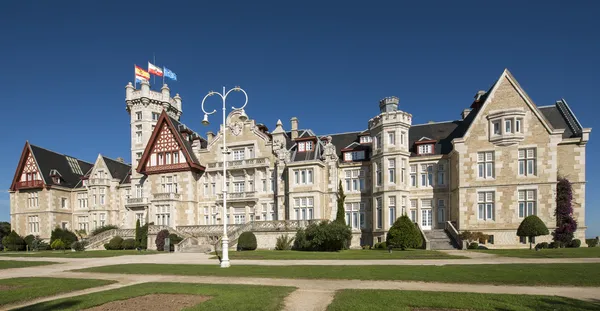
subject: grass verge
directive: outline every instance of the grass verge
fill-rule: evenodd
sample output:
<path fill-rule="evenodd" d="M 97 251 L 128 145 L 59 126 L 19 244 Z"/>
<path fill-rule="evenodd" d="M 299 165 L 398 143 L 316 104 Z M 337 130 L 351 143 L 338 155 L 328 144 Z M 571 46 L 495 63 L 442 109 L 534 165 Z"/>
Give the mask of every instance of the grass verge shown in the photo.
<path fill-rule="evenodd" d="M 579 310 L 600 311 L 600 304 L 562 297 L 552 296 L 519 295 L 499 294 L 460 293 L 440 292 L 410 291 L 382 290 L 343 290 L 337 292 L 332 303 L 328 306 L 327 311 L 344 311 L 349 310 L 362 311 L 390 310 L 390 305 L 395 310 L 471 310 L 491 311 L 502 310 L 527 311 L 547 310 L 562 311 Z"/>
<path fill-rule="evenodd" d="M 273 311 L 282 309 L 284 297 L 290 294 L 296 288 L 290 287 L 256 286 L 242 285 L 221 285 L 178 283 L 145 283 L 117 289 L 41 303 L 26 307 L 18 310 L 38 311 L 47 310 L 80 310 L 104 304 L 113 301 L 151 294 L 189 294 L 211 296 L 209 300 L 187 310 L 258 310 Z"/>
<path fill-rule="evenodd" d="M 467 257 L 450 255 L 443 252 L 436 251 L 418 250 L 413 249 L 404 251 L 394 250 L 391 254 L 386 250 L 378 250 L 345 250 L 337 252 L 314 252 L 287 250 L 287 251 L 264 250 L 246 251 L 236 251 L 228 253 L 231 259 L 250 259 L 273 260 L 367 260 L 371 259 L 375 260 L 388 259 L 466 259 Z M 216 260 L 216 256 L 211 258 Z"/>
<path fill-rule="evenodd" d="M 116 273 L 129 274 L 147 274 L 203 276 L 250 277 L 283 278 L 321 279 L 392 280 L 419 281 L 432 282 L 486 284 L 542 285 L 561 286 L 565 285 L 578 286 L 600 286 L 600 264 L 593 263 L 587 264 L 520 264 L 417 266 L 309 266 L 302 265 L 294 266 L 278 266 L 238 265 L 234 262 L 232 267 L 223 269 L 216 265 L 201 265 L 137 264 L 129 264 L 105 266 L 75 270 L 82 272 Z"/>
<path fill-rule="evenodd" d="M 479 250 L 475 250 L 479 252 L 492 254 L 500 256 L 524 258 L 600 258 L 600 247 L 586 248 L 570 248 L 548 249 L 543 249 L 539 251 L 524 249 L 501 249 Z"/>
<path fill-rule="evenodd" d="M 96 250 L 90 251 L 76 252 L 69 250 L 64 252 L 62 251 L 49 251 L 27 252 L 8 252 L 4 253 L 0 252 L 0 256 L 11 257 L 37 257 L 60 258 L 96 258 L 111 257 L 129 255 L 146 255 L 157 254 L 160 252 L 154 251 L 143 251 L 139 252 L 135 250 Z"/>
<path fill-rule="evenodd" d="M 5 260 L 1 260 L 0 263 L 0 270 L 3 269 L 21 268 L 26 267 L 38 266 L 45 265 L 56 264 L 55 262 L 37 261 L 19 261 Z"/>
<path fill-rule="evenodd" d="M 3 279 L 0 284 L 4 287 L 0 292 L 0 306 L 26 301 L 29 301 L 37 298 L 55 295 L 63 293 L 111 284 L 116 282 L 112 281 L 91 279 L 46 278 L 36 277 L 31 278 L 21 278 Z"/>

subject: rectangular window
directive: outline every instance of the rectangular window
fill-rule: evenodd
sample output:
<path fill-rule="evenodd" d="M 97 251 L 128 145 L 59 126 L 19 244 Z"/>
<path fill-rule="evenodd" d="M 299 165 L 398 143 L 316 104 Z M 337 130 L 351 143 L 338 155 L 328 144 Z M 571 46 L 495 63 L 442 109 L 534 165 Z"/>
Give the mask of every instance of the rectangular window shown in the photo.
<path fill-rule="evenodd" d="M 505 133 L 512 133 L 512 120 L 508 119 L 510 120 L 505 120 Z"/>
<path fill-rule="evenodd" d="M 444 185 L 445 183 L 445 164 L 439 163 L 437 167 L 438 167 L 438 172 L 437 185 Z"/>
<path fill-rule="evenodd" d="M 306 151 L 312 151 L 313 149 L 313 142 L 311 141 L 306 141 L 305 143 L 305 147 Z"/>
<path fill-rule="evenodd" d="M 383 220 L 382 219 L 382 199 L 383 198 L 379 197 L 377 198 L 376 199 L 376 210 L 377 216 L 376 214 L 377 222 L 377 229 L 381 229 L 382 227 Z"/>
<path fill-rule="evenodd" d="M 417 187 L 417 165 L 411 165 L 410 168 L 410 172 L 411 186 L 413 187 Z"/>
<path fill-rule="evenodd" d="M 422 145 L 419 145 L 418 148 L 418 153 L 421 154 L 429 154 L 433 153 L 433 144 L 426 144 Z"/>
<path fill-rule="evenodd" d="M 365 190 L 365 175 L 363 170 L 355 169 L 351 170 L 345 170 L 345 187 L 347 192 L 360 192 Z"/>
<path fill-rule="evenodd" d="M 234 161 L 243 160 L 245 159 L 245 149 L 241 148 L 243 149 L 236 149 L 232 151 L 232 157 Z"/>
<path fill-rule="evenodd" d="M 518 149 L 518 157 L 519 175 L 524 176 L 536 176 L 536 148 L 528 148 L 526 149 Z"/>
<path fill-rule="evenodd" d="M 234 187 L 234 193 L 241 193 L 245 191 L 245 183 L 243 182 L 235 182 L 233 183 Z"/>
<path fill-rule="evenodd" d="M 394 196 L 390 196 L 389 199 L 389 206 L 388 204 L 389 212 L 389 226 L 391 226 L 393 225 L 395 220 L 396 220 L 396 197 Z"/>
<path fill-rule="evenodd" d="M 203 192 L 205 196 L 207 196 L 209 191 L 208 192 L 209 187 L 207 183 L 205 183 L 204 185 L 204 189 L 203 187 L 204 191 Z"/>
<path fill-rule="evenodd" d="M 536 190 L 518 190 L 519 208 L 519 218 L 523 218 L 532 215 L 536 215 Z"/>
<path fill-rule="evenodd" d="M 388 162 L 388 169 L 389 183 L 394 184 L 396 179 L 395 178 L 395 159 L 389 159 Z"/>
<path fill-rule="evenodd" d="M 382 184 L 382 178 L 381 163 L 375 163 L 376 179 L 376 184 L 377 186 L 381 186 Z"/>
<path fill-rule="evenodd" d="M 61 198 L 61 208 L 67 208 L 67 198 Z"/>
<path fill-rule="evenodd" d="M 521 131 L 522 119 L 518 118 L 515 121 L 515 133 L 521 133 Z"/>
<path fill-rule="evenodd" d="M 495 135 L 499 135 L 501 134 L 500 127 L 500 121 L 497 121 L 493 122 L 493 134 Z"/>
<path fill-rule="evenodd" d="M 28 216 L 28 225 L 29 233 L 34 234 L 36 234 L 40 232 L 39 225 L 39 216 L 35 215 L 36 216 Z"/>
<path fill-rule="evenodd" d="M 421 167 L 421 186 L 424 187 L 433 186 L 433 164 L 422 164 Z"/>
<path fill-rule="evenodd" d="M 494 202 L 494 191 L 488 192 L 477 192 L 478 198 L 478 220 L 494 220 L 495 218 L 494 211 L 495 213 Z"/>
<path fill-rule="evenodd" d="M 294 199 L 294 214 L 297 220 L 309 220 L 313 219 L 314 215 L 314 197 L 298 197 Z"/>
<path fill-rule="evenodd" d="M 304 152 L 306 151 L 305 148 L 306 147 L 304 142 L 300 142 L 299 144 L 298 142 L 298 152 Z"/>
<path fill-rule="evenodd" d="M 405 135 L 406 137 L 406 132 L 401 132 L 400 141 L 400 145 L 403 146 L 405 145 L 405 140 L 406 142 Z"/>
<path fill-rule="evenodd" d="M 389 132 L 387 133 L 388 139 L 388 143 L 390 146 L 394 146 L 395 144 L 395 132 Z"/>
<path fill-rule="evenodd" d="M 364 160 L 365 158 L 365 151 L 350 151 L 344 153 L 344 161 L 349 161 Z"/>
<path fill-rule="evenodd" d="M 437 219 L 438 223 L 444 223 L 445 221 L 445 201 L 442 199 L 438 199 L 437 214 Z"/>
<path fill-rule="evenodd" d="M 105 201 L 106 189 L 102 188 L 101 187 L 99 192 L 100 194 L 99 198 L 100 196 L 100 205 L 105 205 Z"/>
<path fill-rule="evenodd" d="M 159 117 L 159 113 L 153 112 L 152 113 L 152 119 L 153 121 L 157 121 Z"/>
<path fill-rule="evenodd" d="M 170 226 L 170 206 L 166 205 L 158 205 L 160 206 L 156 206 L 156 223 L 159 225 L 166 226 Z"/>
<path fill-rule="evenodd" d="M 402 159 L 401 162 L 402 167 L 401 168 L 401 184 L 405 184 L 406 166 L 406 159 Z"/>
<path fill-rule="evenodd" d="M 366 143 L 371 143 L 372 141 L 372 137 L 368 136 L 361 136 L 360 141 L 361 144 Z"/>
<path fill-rule="evenodd" d="M 142 112 L 136 112 L 136 119 L 138 120 L 142 120 Z"/>
<path fill-rule="evenodd" d="M 310 169 L 302 169 L 294 170 L 294 176 L 295 184 L 300 185 L 312 184 L 313 182 L 313 170 L 312 168 Z"/>
<path fill-rule="evenodd" d="M 478 177 L 481 178 L 494 178 L 494 156 L 493 152 L 480 152 L 477 154 L 478 158 Z"/>
<path fill-rule="evenodd" d="M 376 137 L 376 149 L 381 149 L 382 147 L 382 143 L 381 134 L 377 134 Z"/>
<path fill-rule="evenodd" d="M 28 207 L 33 208 L 39 207 L 38 206 L 38 192 L 30 192 L 32 193 L 28 193 Z"/>

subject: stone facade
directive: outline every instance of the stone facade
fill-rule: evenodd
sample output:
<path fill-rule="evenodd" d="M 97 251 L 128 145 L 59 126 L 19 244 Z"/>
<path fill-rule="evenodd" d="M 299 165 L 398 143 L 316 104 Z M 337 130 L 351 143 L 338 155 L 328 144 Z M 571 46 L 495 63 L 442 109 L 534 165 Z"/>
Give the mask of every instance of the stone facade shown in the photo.
<path fill-rule="evenodd" d="M 350 133 L 318 135 L 309 129 L 300 129 L 298 119 L 292 118 L 288 132 L 279 120 L 273 131 L 236 109 L 227 115 L 227 126 L 203 138 L 181 123 L 182 99 L 177 95 L 170 98 L 170 90 L 165 84 L 160 92 L 152 91 L 146 82 L 136 89 L 130 84 L 126 87 L 126 107 L 131 117 L 131 165 L 99 155 L 93 164 L 79 160 L 68 176 L 62 168 L 60 181 L 50 176 L 46 167 L 57 166 L 45 159 L 56 157 L 55 161 L 73 162 L 67 157 L 26 144 L 10 193 L 12 226 L 20 235 L 37 234 L 47 239 L 55 226 L 90 231 L 103 225 L 114 224 L 122 228 L 134 228 L 136 220 L 172 227 L 221 225 L 225 216 L 231 224 L 284 220 L 334 219 L 336 215 L 338 185 L 342 183 L 345 193 L 346 222 L 353 228 L 353 247 L 384 241 L 385 235 L 397 217 L 405 213 L 424 230 L 455 228 L 459 231 L 480 231 L 493 236 L 487 243 L 489 247 L 524 247 L 515 231 L 525 215 L 533 213 L 539 216 L 551 230 L 555 227 L 554 213 L 557 176 L 565 176 L 574 184 L 574 216 L 579 222 L 578 238 L 585 237 L 585 148 L 591 129 L 582 128 L 564 99 L 551 106 L 536 107 L 508 71 L 504 71 L 490 91 L 480 91 L 469 109 L 464 109 L 461 120 L 412 125 L 412 115 L 398 109 L 399 98 L 389 97 L 380 100 L 379 113 L 368 121 L 366 129 Z M 262 248 L 272 248 L 277 234 L 273 232 L 257 233 Z M 226 139 L 227 154 L 223 154 L 223 134 Z M 224 195 L 227 199 L 227 213 L 223 215 Z M 223 161 L 228 163 L 223 177 Z M 538 241 L 551 240 L 547 237 L 539 237 Z"/>

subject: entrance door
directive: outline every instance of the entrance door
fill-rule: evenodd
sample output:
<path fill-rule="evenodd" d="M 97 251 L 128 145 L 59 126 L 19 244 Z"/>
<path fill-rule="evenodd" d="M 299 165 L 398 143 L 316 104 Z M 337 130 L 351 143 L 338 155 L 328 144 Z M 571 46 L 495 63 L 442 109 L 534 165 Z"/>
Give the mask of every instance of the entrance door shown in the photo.
<path fill-rule="evenodd" d="M 421 221 L 421 226 L 423 230 L 431 230 L 432 226 L 432 209 L 423 209 L 421 210 L 422 214 Z"/>

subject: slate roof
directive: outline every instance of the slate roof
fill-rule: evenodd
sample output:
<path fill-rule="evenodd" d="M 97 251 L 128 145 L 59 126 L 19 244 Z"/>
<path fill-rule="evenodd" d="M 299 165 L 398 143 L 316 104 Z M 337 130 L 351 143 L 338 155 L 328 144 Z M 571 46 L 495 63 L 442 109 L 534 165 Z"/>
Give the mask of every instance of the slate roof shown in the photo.
<path fill-rule="evenodd" d="M 286 146 L 291 145 L 288 149 L 291 153 L 291 161 L 295 162 L 304 161 L 319 160 L 323 152 L 324 143 L 316 135 L 312 130 L 308 129 L 306 130 L 298 130 L 298 138 L 304 138 L 315 137 L 315 142 L 314 147 L 312 151 L 298 152 L 297 149 L 297 143 L 289 138 L 286 137 Z M 289 135 L 291 138 L 291 132 Z"/>
<path fill-rule="evenodd" d="M 69 188 L 82 188 L 81 177 L 93 168 L 93 164 L 76 158 L 54 152 L 47 149 L 30 144 L 32 153 L 40 169 L 40 172 L 46 185 L 57 185 Z M 50 170 L 57 170 L 61 177 L 61 180 L 60 184 L 55 184 L 50 176 Z M 76 166 L 73 170 L 71 167 L 75 162 L 79 167 L 79 170 Z"/>
<path fill-rule="evenodd" d="M 365 131 L 358 131 L 356 132 L 352 132 L 324 135 L 325 136 L 331 136 L 332 140 L 331 143 L 336 147 L 336 151 L 339 158 L 341 160 L 343 159 L 341 150 L 346 148 L 355 142 L 360 144 L 360 139 L 358 135 Z M 369 143 L 364 145 L 370 145 Z"/>
<path fill-rule="evenodd" d="M 546 119 L 554 129 L 565 129 L 563 134 L 563 138 L 581 137 L 582 126 L 576 118 L 567 104 L 565 100 L 560 100 L 555 103 L 555 105 L 538 107 L 538 108 Z"/>
<path fill-rule="evenodd" d="M 421 138 L 426 137 L 436 141 L 434 148 L 434 154 L 448 154 L 452 149 L 452 140 L 463 135 L 465 131 L 462 119 L 457 121 L 441 122 L 416 125 L 411 125 L 409 132 L 409 146 L 411 149 L 411 156 L 416 156 L 414 145 L 415 141 L 419 141 Z"/>
<path fill-rule="evenodd" d="M 120 162 L 104 156 L 102 156 L 103 159 L 112 177 L 120 180 L 120 183 L 126 183 L 123 181 L 125 181 L 130 173 L 132 168 L 131 165 Z"/>
<path fill-rule="evenodd" d="M 182 127 L 186 127 L 189 129 L 186 125 L 169 116 L 170 120 L 174 126 L 176 133 L 180 137 L 184 144 L 184 146 L 187 150 L 195 164 L 201 165 L 200 161 L 197 158 L 193 150 L 192 145 L 192 136 L 189 134 L 187 140 L 181 131 Z M 196 132 L 192 131 L 193 132 L 200 137 L 201 148 L 207 148 L 207 141 L 198 134 Z"/>

